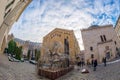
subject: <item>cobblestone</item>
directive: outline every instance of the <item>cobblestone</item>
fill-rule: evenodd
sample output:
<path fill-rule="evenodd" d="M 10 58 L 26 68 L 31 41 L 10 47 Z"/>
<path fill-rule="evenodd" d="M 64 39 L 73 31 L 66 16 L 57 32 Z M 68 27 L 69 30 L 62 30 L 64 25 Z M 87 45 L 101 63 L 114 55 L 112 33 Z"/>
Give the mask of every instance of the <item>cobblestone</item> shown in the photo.
<path fill-rule="evenodd" d="M 119 77 L 120 73 L 120 69 L 119 71 L 120 66 L 120 62 L 114 62 L 116 63 L 108 64 L 105 68 L 103 65 L 99 65 L 97 68 L 97 71 L 93 71 L 93 69 L 91 66 L 87 67 L 89 66 L 85 67 L 87 66 L 83 67 L 87 69 L 91 72 L 90 73 L 84 74 L 81 73 L 81 71 L 83 69 L 77 70 L 75 70 L 60 78 L 57 80 L 120 80 L 120 75 Z"/>
<path fill-rule="evenodd" d="M 0 80 L 50 80 L 42 77 L 39 77 L 36 73 L 36 69 L 35 71 L 36 66 L 32 64 L 25 62 L 12 62 L 8 61 L 7 57 L 4 55 L 0 55 Z M 120 65 L 120 61 L 117 62 L 109 64 L 105 67 L 103 65 L 99 65 L 97 68 L 97 71 L 93 71 L 93 69 L 91 66 L 87 66 L 83 67 L 89 70 L 90 73 L 85 74 L 81 74 L 81 70 L 84 69 L 82 68 L 79 70 L 75 69 L 69 73 L 57 79 L 58 80 L 120 80 L 120 69 L 119 71 Z"/>
<path fill-rule="evenodd" d="M 35 70 L 36 66 L 27 62 L 12 62 L 8 61 L 7 56 L 3 55 L 0 55 L 0 80 L 41 80 L 40 78 L 39 75 L 38 77 Z M 47 80 L 45 79 L 41 79 L 43 80 Z"/>

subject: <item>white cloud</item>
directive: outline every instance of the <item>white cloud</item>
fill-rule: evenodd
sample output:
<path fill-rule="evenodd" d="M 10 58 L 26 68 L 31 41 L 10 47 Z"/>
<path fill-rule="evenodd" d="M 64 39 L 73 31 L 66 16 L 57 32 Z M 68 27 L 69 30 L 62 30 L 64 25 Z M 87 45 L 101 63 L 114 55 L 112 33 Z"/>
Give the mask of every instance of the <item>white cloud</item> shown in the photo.
<path fill-rule="evenodd" d="M 58 0 L 60 1 L 54 0 L 33 0 L 32 2 L 24 12 L 21 16 L 19 20 L 14 24 L 12 29 L 10 32 L 10 33 L 14 33 L 15 36 L 22 39 L 27 40 L 42 42 L 42 37 L 49 33 L 52 30 L 57 27 L 62 28 L 69 29 L 73 29 L 78 40 L 80 45 L 83 45 L 80 33 L 80 29 L 89 27 L 92 24 L 96 24 L 100 25 L 110 23 L 115 24 L 115 20 L 112 19 L 118 16 L 120 12 L 118 12 L 119 10 L 119 0 L 114 1 L 113 5 L 109 4 L 111 0 L 103 1 L 105 0 Z"/>

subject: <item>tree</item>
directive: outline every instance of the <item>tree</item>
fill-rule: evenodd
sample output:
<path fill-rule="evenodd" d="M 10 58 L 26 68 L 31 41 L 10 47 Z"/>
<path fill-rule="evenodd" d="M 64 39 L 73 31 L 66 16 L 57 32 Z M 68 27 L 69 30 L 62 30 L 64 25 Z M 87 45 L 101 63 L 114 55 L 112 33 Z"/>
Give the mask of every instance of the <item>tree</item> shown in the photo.
<path fill-rule="evenodd" d="M 16 59 L 21 60 L 22 52 L 22 46 L 18 47 L 16 47 L 15 52 L 16 55 L 15 56 Z"/>
<path fill-rule="evenodd" d="M 15 58 L 21 60 L 22 52 L 22 46 L 19 47 L 17 46 L 15 41 L 13 40 L 11 40 L 8 44 L 8 54 L 9 52 L 12 56 L 15 55 Z"/>
<path fill-rule="evenodd" d="M 14 40 L 11 40 L 8 44 L 8 54 L 9 52 L 12 56 L 15 55 L 16 43 Z"/>
<path fill-rule="evenodd" d="M 35 49 L 35 61 L 37 58 L 37 49 Z"/>
<path fill-rule="evenodd" d="M 40 50 L 35 49 L 35 59 L 37 62 L 40 57 Z"/>

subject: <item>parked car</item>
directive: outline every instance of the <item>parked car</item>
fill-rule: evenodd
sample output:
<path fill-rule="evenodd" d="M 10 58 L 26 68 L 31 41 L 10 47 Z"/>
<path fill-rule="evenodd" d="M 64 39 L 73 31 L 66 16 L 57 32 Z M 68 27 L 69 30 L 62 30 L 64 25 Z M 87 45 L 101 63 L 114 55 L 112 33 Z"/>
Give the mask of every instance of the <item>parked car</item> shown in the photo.
<path fill-rule="evenodd" d="M 12 57 L 10 56 L 8 56 L 8 60 L 12 62 L 14 61 Z"/>
<path fill-rule="evenodd" d="M 12 62 L 19 62 L 21 61 L 10 56 L 8 56 L 8 60 Z"/>
<path fill-rule="evenodd" d="M 20 60 L 13 58 L 14 62 L 20 62 Z"/>
<path fill-rule="evenodd" d="M 21 62 L 24 62 L 24 60 L 25 59 L 21 58 Z"/>
<path fill-rule="evenodd" d="M 33 60 L 28 61 L 32 64 L 35 64 L 36 66 L 37 62 L 38 61 Z"/>

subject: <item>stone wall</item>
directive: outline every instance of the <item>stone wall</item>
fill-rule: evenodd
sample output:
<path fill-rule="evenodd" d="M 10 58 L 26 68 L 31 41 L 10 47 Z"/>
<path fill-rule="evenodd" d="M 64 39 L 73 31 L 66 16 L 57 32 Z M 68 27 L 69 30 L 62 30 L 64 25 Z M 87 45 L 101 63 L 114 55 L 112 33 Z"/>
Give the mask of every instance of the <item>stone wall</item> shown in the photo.
<path fill-rule="evenodd" d="M 59 50 L 58 48 L 56 52 L 59 53 L 65 53 L 64 49 L 65 51 L 65 47 L 64 42 L 65 44 L 64 40 L 67 39 L 69 44 L 69 51 L 70 59 L 71 61 L 75 61 L 76 55 L 76 54 L 80 53 L 80 49 L 78 45 L 78 43 L 72 30 L 69 30 L 56 28 L 43 38 L 43 45 L 41 49 L 42 49 L 41 52 L 42 50 L 41 57 L 45 55 L 44 54 L 47 52 L 45 51 L 49 51 L 54 45 L 54 43 L 59 45 Z"/>
<path fill-rule="evenodd" d="M 109 50 L 111 50 L 110 53 L 112 56 L 110 59 L 110 60 L 114 58 L 116 54 L 117 53 L 116 48 L 119 48 L 120 47 L 119 42 L 119 41 L 112 25 L 107 25 L 103 26 L 95 27 L 92 28 L 84 29 L 81 31 L 84 45 L 85 49 L 85 60 L 86 64 L 88 60 L 90 63 L 92 59 L 91 56 L 93 53 L 94 57 L 94 58 L 98 59 L 98 62 L 102 62 L 102 58 L 105 57 L 105 56 L 107 52 L 105 52 L 106 48 L 106 46 L 109 46 Z M 102 36 L 104 40 L 104 36 L 106 37 L 106 41 L 102 41 L 101 39 L 101 35 Z"/>

